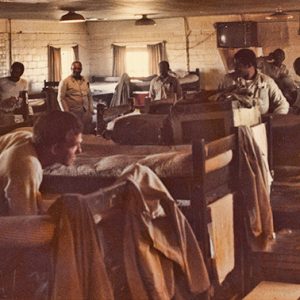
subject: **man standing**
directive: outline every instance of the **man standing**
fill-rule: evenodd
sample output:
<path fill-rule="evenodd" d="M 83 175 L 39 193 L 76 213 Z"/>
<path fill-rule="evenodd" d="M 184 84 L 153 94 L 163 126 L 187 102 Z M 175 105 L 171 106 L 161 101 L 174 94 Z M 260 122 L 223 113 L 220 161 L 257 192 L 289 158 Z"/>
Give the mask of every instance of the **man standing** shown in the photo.
<path fill-rule="evenodd" d="M 289 104 L 274 80 L 270 77 L 257 71 L 257 62 L 255 53 L 249 49 L 240 49 L 234 56 L 235 72 L 226 75 L 222 84 L 221 85 L 221 90 L 231 90 L 234 88 L 242 90 L 247 90 L 247 94 L 256 99 L 257 99 L 261 114 L 271 113 L 280 114 L 287 114 L 289 110 Z"/>
<path fill-rule="evenodd" d="M 60 82 L 58 89 L 58 100 L 60 107 L 63 111 L 67 111 L 72 113 L 76 115 L 82 122 L 84 127 L 83 132 L 86 133 L 91 133 L 95 129 L 93 125 L 92 119 L 93 111 L 93 102 L 89 87 L 89 82 L 81 75 L 82 69 L 82 65 L 80 61 L 74 61 L 71 66 L 72 74 L 65 79 Z"/>
<path fill-rule="evenodd" d="M 151 97 L 151 100 L 170 100 L 171 102 L 175 102 L 181 99 L 182 97 L 182 90 L 179 82 L 177 78 L 174 76 L 170 74 L 170 70 L 169 63 L 166 61 L 162 61 L 159 63 L 159 67 L 160 75 L 152 79 L 151 83 L 150 84 L 149 96 Z"/>
<path fill-rule="evenodd" d="M 19 62 L 15 62 L 11 65 L 10 76 L 6 77 L 0 79 L 0 119 L 0 123 L 7 125 L 14 123 L 13 110 L 20 105 L 19 100 L 20 92 L 27 91 L 28 89 L 28 84 L 26 80 L 21 78 L 24 72 L 24 65 Z"/>
<path fill-rule="evenodd" d="M 71 113 L 58 111 L 54 111 L 40 117 L 36 122 L 33 128 L 33 133 L 27 130 L 20 130 L 1 136 L 0 141 L 0 215 L 31 215 L 41 213 L 43 205 L 39 190 L 43 174 L 43 168 L 55 163 L 60 163 L 66 165 L 72 164 L 77 154 L 81 152 L 81 148 L 82 136 L 81 137 L 82 126 L 78 119 Z"/>

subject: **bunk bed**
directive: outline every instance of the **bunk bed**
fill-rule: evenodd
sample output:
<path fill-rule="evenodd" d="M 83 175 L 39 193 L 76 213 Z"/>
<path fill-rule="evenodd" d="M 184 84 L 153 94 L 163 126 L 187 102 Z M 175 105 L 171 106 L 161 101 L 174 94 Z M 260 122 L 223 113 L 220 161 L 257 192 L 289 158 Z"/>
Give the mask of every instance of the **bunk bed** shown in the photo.
<path fill-rule="evenodd" d="M 213 289 L 207 291 L 212 299 L 230 299 L 234 297 L 240 298 L 253 288 L 261 280 L 278 279 L 289 282 L 299 282 L 299 277 L 297 272 L 298 256 L 290 247 L 299 241 L 297 232 L 279 234 L 277 239 L 269 241 L 270 248 L 253 250 L 249 245 L 249 241 L 245 237 L 245 218 L 249 217 L 242 195 L 245 185 L 241 185 L 239 173 L 241 169 L 241 143 L 243 139 L 240 131 L 207 143 L 203 140 L 194 141 L 191 145 L 178 145 L 171 149 L 172 146 L 158 146 L 160 151 L 165 148 L 166 154 L 171 150 L 177 158 L 183 153 L 187 154 L 189 166 L 181 169 L 174 166 L 175 170 L 160 177 L 165 186 L 190 224 L 201 248 L 204 260 Z M 62 193 L 75 192 L 87 194 L 79 197 L 83 203 L 87 202 L 92 213 L 94 222 L 99 223 L 106 216 L 101 214 L 104 207 L 117 205 L 119 214 L 114 215 L 117 220 L 122 212 L 122 206 L 127 200 L 127 184 L 122 176 L 116 181 L 116 176 L 110 176 L 105 178 L 89 176 L 58 176 L 56 181 L 48 182 L 44 187 L 44 192 L 55 192 Z M 51 250 L 56 223 L 51 215 L 28 217 L 8 217 L 0 219 L 3 230 L 0 236 L 0 244 L 7 249 L 11 247 L 21 250 L 27 248 L 40 249 L 41 245 Z M 124 145 L 123 150 L 125 152 L 135 149 L 134 155 L 140 155 L 140 149 L 144 155 L 153 152 L 153 147 L 134 147 Z M 292 273 L 286 263 L 292 259 L 296 271 Z M 116 149 L 107 144 L 106 149 L 112 154 Z M 14 228 L 17 222 L 23 229 L 22 233 Z M 78 195 L 64 195 L 73 201 Z M 257 261 L 264 270 L 257 270 Z M 90 141 L 90 146 L 92 151 L 94 142 Z M 116 227 L 114 222 L 114 228 L 123 228 L 122 224 Z M 59 205 L 53 210 L 59 212 Z M 207 281 L 202 287 L 208 288 Z M 98 151 L 97 142 L 94 149 Z M 157 194 L 151 200 L 157 199 Z M 292 243 L 290 237 L 295 238 Z M 167 210 L 168 214 L 173 210 Z"/>
<path fill-rule="evenodd" d="M 95 103 L 100 101 L 105 103 L 109 106 L 110 102 L 120 78 L 120 77 L 93 75 L 95 76 L 91 76 L 90 83 L 90 87 Z M 187 72 L 178 78 L 184 93 L 192 93 L 200 91 L 200 72 L 198 68 L 193 71 Z M 151 81 L 156 75 L 145 77 L 131 77 L 129 86 L 130 88 L 130 96 L 132 97 L 140 92 L 145 92 L 149 91 Z"/>
<path fill-rule="evenodd" d="M 206 205 L 235 191 L 237 187 L 233 181 L 236 177 L 236 168 L 235 170 L 237 143 L 237 135 L 233 134 L 207 144 L 203 141 L 199 141 L 187 146 L 180 146 L 181 148 L 176 150 L 180 156 L 182 147 L 189 149 L 189 169 L 183 169 L 181 174 L 177 171 L 172 175 L 160 177 L 163 182 L 192 226 L 193 231 L 200 245 L 209 273 L 212 274 L 212 266 L 210 258 L 210 250 L 207 242 L 208 234 L 207 223 L 210 219 L 207 213 Z M 7 249 L 13 245 L 14 249 L 30 248 L 51 247 L 55 228 L 55 223 L 49 214 L 44 216 L 22 217 L 11 217 L 1 218 L 0 221 L 6 230 L 2 230 L 0 238 L 0 244 Z M 105 199 L 106 203 L 115 203 L 116 199 L 116 190 L 109 187 L 115 186 L 115 178 L 91 180 L 91 177 L 86 177 L 85 181 L 77 181 L 78 177 L 72 176 L 66 179 L 71 183 L 69 185 L 64 182 L 61 176 L 58 183 L 44 185 L 44 192 L 57 192 L 61 193 L 64 188 L 65 192 L 72 191 L 71 186 L 78 188 L 78 193 L 82 187 L 82 192 L 86 194 L 85 186 L 90 179 L 89 189 L 101 195 L 106 195 Z M 102 206 L 101 201 L 92 197 L 94 202 L 93 209 L 94 219 L 99 221 L 99 210 Z M 232 268 L 222 267 L 221 263 L 221 275 L 220 283 L 225 279 L 226 275 L 232 271 Z M 22 235 L 20 231 L 14 232 L 14 228 L 20 228 L 15 226 L 16 223 L 23 227 Z M 122 192 L 117 194 L 121 195 L 124 202 L 124 193 Z M 207 281 L 204 285 L 207 289 Z M 91 195 L 87 194 L 86 199 Z M 111 192 L 106 193 L 107 189 Z M 223 157 L 227 159 L 219 159 Z"/>

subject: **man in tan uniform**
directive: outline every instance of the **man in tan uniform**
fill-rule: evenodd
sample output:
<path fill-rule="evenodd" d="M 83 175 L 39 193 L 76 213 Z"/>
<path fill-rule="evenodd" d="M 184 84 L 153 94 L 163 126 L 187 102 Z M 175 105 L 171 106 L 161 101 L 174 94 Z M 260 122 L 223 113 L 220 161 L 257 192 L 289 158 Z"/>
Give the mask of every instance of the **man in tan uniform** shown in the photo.
<path fill-rule="evenodd" d="M 63 111 L 68 111 L 76 115 L 80 119 L 83 124 L 84 128 L 84 133 L 91 133 L 95 128 L 92 121 L 93 109 L 93 102 L 89 87 L 89 82 L 81 75 L 82 69 L 82 65 L 80 61 L 74 61 L 71 66 L 72 74 L 60 82 L 58 89 L 58 100 L 60 107 Z"/>

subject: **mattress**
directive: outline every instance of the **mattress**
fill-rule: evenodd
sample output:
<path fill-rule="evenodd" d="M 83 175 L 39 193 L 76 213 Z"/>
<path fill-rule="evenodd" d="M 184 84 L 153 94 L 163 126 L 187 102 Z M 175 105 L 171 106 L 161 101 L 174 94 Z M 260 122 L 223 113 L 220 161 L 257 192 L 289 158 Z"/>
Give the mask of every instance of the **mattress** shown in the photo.
<path fill-rule="evenodd" d="M 151 145 L 147 146 L 141 145 L 136 146 L 115 144 L 111 141 L 97 136 L 87 135 L 83 137 L 82 153 L 78 155 L 74 165 L 70 166 L 66 166 L 59 164 L 55 164 L 49 167 L 44 170 L 44 175 L 61 176 L 88 176 L 106 178 L 115 178 L 119 176 L 128 165 L 138 163 L 150 167 L 160 178 L 169 177 L 191 177 L 193 168 L 192 165 L 192 154 L 191 145 L 175 145 L 169 146 Z M 210 172 L 226 165 L 232 160 L 232 152 L 228 151 L 207 161 L 206 166 L 206 172 Z"/>

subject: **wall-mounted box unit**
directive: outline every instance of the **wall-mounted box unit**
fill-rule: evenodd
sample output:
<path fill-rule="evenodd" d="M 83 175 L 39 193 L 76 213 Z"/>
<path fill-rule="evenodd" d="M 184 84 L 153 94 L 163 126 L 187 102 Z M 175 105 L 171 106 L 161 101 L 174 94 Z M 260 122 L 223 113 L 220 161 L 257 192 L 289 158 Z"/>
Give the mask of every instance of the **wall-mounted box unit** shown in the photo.
<path fill-rule="evenodd" d="M 217 46 L 220 48 L 238 48 L 257 47 L 259 46 L 257 36 L 257 22 L 249 21 L 243 22 L 219 22 L 215 23 L 216 32 L 217 36 Z"/>

